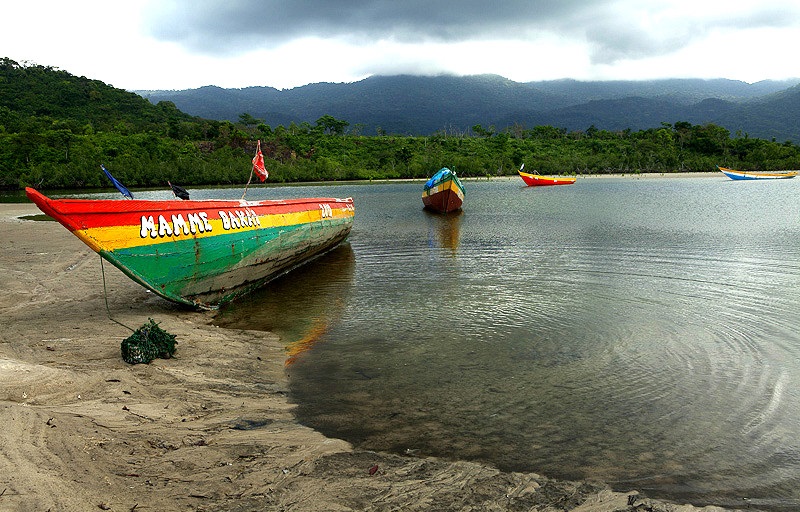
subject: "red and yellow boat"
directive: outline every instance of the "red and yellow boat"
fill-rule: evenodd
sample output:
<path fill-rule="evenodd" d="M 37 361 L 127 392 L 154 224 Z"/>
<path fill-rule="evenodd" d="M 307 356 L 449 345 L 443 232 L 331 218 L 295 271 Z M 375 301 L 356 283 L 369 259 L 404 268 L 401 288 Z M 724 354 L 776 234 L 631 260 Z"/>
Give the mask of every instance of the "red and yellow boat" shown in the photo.
<path fill-rule="evenodd" d="M 425 183 L 422 195 L 422 200 L 425 207 L 442 213 L 446 213 L 458 210 L 462 207 L 464 196 L 464 188 L 461 182 L 453 171 L 445 167 L 441 169 L 435 174 Z"/>
<path fill-rule="evenodd" d="M 518 171 L 521 177 L 527 186 L 542 186 L 563 185 L 574 184 L 576 180 L 576 177 L 562 177 L 544 176 L 537 173 L 530 173 L 524 172 L 524 163 Z"/>
<path fill-rule="evenodd" d="M 135 281 L 168 300 L 202 309 L 213 309 L 262 285 L 272 279 L 335 247 L 347 237 L 351 230 L 354 217 L 353 199 L 321 198 L 253 201 L 237 200 L 139 200 L 52 199 L 31 188 L 26 188 L 26 194 L 43 212 L 59 222 L 92 249 Z"/>

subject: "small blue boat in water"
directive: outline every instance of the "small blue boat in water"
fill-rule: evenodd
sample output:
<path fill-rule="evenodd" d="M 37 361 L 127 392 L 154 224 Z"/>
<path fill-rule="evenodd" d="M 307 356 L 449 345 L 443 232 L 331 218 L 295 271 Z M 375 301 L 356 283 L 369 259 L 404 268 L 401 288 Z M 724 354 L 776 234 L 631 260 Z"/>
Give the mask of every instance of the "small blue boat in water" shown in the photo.
<path fill-rule="evenodd" d="M 733 180 L 753 180 L 776 179 L 783 179 L 792 178 L 798 175 L 798 171 L 787 171 L 770 173 L 766 172 L 751 172 L 739 171 L 727 168 L 717 166 L 720 171 Z"/>

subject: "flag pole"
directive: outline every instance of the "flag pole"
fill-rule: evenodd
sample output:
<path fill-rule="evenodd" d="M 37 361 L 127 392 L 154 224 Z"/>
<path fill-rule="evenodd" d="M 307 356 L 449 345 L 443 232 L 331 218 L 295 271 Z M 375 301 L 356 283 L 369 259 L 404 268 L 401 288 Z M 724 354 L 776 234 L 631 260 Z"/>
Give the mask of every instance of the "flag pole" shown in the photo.
<path fill-rule="evenodd" d="M 253 173 L 254 172 L 252 168 L 251 167 L 251 171 L 250 176 L 246 185 L 245 186 L 241 199 L 242 200 L 244 200 L 245 195 L 247 191 L 248 187 L 251 182 Z"/>
<path fill-rule="evenodd" d="M 241 200 L 244 200 L 244 198 L 250 183 L 251 183 L 252 178 L 255 168 L 255 158 L 254 156 L 253 163 L 253 167 L 251 167 L 251 172 L 247 183 L 245 186 L 242 196 Z M 258 140 L 258 142 L 256 154 L 260 151 L 260 140 Z"/>

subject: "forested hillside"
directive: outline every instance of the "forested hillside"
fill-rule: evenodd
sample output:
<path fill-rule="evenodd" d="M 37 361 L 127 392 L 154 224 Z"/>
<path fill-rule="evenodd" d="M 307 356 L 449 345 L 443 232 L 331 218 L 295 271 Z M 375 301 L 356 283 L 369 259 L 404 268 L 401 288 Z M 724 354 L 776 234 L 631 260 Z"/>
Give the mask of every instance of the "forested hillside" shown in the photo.
<path fill-rule="evenodd" d="M 466 132 L 441 130 L 427 136 L 365 135 L 344 116 L 338 117 L 326 112 L 312 122 L 270 124 L 245 111 L 234 121 L 205 119 L 184 114 L 168 101 L 152 104 L 138 95 L 54 68 L 21 64 L 7 58 L 0 60 L 0 187 L 10 190 L 32 185 L 44 189 L 110 187 L 99 167 L 102 163 L 129 188 L 166 187 L 167 181 L 182 185 L 241 185 L 247 182 L 257 141 L 261 140 L 271 182 L 319 181 L 427 177 L 447 165 L 463 177 L 484 177 L 515 174 L 520 164 L 547 174 L 712 171 L 717 164 L 752 170 L 772 170 L 798 167 L 799 147 L 790 142 L 774 142 L 735 133 L 715 124 L 693 124 L 687 121 L 660 122 L 657 127 L 639 130 L 595 124 L 578 131 L 544 124 L 528 127 L 517 124 L 501 130 L 482 120 L 489 109 L 476 100 L 474 123 Z M 376 88 L 373 93 L 389 100 L 388 92 Z M 794 102 L 797 95 L 786 92 L 783 101 Z M 651 117 L 656 123 L 660 113 L 654 112 Z M 438 106 L 431 98 L 431 109 Z"/>

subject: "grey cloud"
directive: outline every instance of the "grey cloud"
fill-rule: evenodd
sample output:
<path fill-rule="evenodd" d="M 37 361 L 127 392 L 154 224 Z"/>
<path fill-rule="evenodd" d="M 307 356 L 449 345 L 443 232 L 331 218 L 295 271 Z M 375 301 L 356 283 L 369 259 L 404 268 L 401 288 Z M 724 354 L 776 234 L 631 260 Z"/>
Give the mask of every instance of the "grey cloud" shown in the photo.
<path fill-rule="evenodd" d="M 427 0 L 355 0 L 335 1 L 313 0 L 230 0 L 223 2 L 208 0 L 161 0 L 153 2 L 146 21 L 148 30 L 155 38 L 179 43 L 206 53 L 226 53 L 242 45 L 273 46 L 292 39 L 310 35 L 326 38 L 346 38 L 360 40 L 385 39 L 408 43 L 422 40 L 457 41 L 486 38 L 513 38 L 522 31 L 528 32 L 560 24 L 574 15 L 602 4 L 604 0 L 500 0 L 496 2 L 481 0 L 449 1 Z"/>
<path fill-rule="evenodd" d="M 589 44 L 592 62 L 611 63 L 621 59 L 660 55 L 680 49 L 715 27 L 780 26 L 798 19 L 798 8 L 789 1 L 752 6 L 746 13 L 720 11 L 706 19 L 693 16 L 669 20 L 669 26 L 643 27 L 636 22 L 636 14 L 670 8 L 669 2 L 649 5 L 638 0 L 499 0 L 493 3 L 482 0 L 248 0 L 153 0 L 146 22 L 148 31 L 158 39 L 175 42 L 195 51 L 211 54 L 228 54 L 268 47 L 276 47 L 295 38 L 314 36 L 324 39 L 344 39 L 354 43 L 366 44 L 376 40 L 389 40 L 403 43 L 432 41 L 453 42 L 481 39 L 528 39 L 533 35 L 544 32 L 583 41 Z"/>
<path fill-rule="evenodd" d="M 636 59 L 664 55 L 675 51 L 705 37 L 713 30 L 730 31 L 732 37 L 737 37 L 737 30 L 749 28 L 777 28 L 795 25 L 800 9 L 794 5 L 753 5 L 746 12 L 734 11 L 721 11 L 708 18 L 687 16 L 681 19 L 672 19 L 666 24 L 646 28 L 634 22 L 635 17 L 629 16 L 631 12 L 642 8 L 640 0 L 633 0 L 626 8 L 623 0 L 612 9 L 599 9 L 594 13 L 594 19 L 580 24 L 586 28 L 585 36 L 591 47 L 591 63 L 611 64 L 622 59 Z"/>

